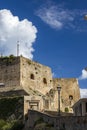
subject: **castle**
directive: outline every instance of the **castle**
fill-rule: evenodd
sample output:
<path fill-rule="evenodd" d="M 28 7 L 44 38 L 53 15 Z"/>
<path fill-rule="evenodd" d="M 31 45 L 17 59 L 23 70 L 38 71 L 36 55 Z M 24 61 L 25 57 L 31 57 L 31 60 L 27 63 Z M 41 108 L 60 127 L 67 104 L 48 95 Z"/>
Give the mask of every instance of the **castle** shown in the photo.
<path fill-rule="evenodd" d="M 68 108 L 69 112 L 72 112 L 72 105 L 80 99 L 80 92 L 78 82 L 79 81 L 75 78 L 53 78 L 52 75 L 51 68 L 47 66 L 45 66 L 37 62 L 35 62 L 21 56 L 15 57 L 11 55 L 12 56 L 6 57 L 1 57 L 0 60 L 0 97 L 15 96 L 24 96 L 24 113 L 27 113 L 28 108 L 29 109 L 40 110 L 38 111 L 47 110 L 54 111 L 58 110 L 58 93 L 57 89 L 58 83 L 61 87 L 60 100 L 60 107 L 61 111 L 65 112 L 65 109 Z"/>

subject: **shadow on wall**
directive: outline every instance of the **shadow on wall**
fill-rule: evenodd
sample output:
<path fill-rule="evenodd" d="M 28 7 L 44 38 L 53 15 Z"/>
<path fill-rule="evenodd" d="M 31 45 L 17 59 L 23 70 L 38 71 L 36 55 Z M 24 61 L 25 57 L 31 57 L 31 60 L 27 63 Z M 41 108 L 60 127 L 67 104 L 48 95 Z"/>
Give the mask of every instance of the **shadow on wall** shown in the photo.
<path fill-rule="evenodd" d="M 31 110 L 29 110 L 27 124 L 27 129 L 32 128 L 34 128 L 36 130 L 35 128 L 38 126 L 42 128 L 42 126 L 45 128 L 51 128 L 49 129 L 53 128 L 55 130 L 59 130 L 57 129 L 62 130 L 86 130 L 87 128 L 87 118 L 85 115 L 84 117 L 78 116 L 58 116 L 60 117 L 56 116 L 52 116 L 45 114 L 43 114 L 43 113 Z"/>

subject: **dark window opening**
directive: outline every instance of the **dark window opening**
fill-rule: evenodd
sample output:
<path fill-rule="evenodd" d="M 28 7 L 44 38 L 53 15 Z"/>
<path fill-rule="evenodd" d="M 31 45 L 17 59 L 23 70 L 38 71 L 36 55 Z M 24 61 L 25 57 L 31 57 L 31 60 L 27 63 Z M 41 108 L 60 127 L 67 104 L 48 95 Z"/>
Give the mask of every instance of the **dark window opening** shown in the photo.
<path fill-rule="evenodd" d="M 52 82 L 52 80 L 49 81 Z"/>
<path fill-rule="evenodd" d="M 80 104 L 79 110 L 82 117 L 82 104 Z"/>
<path fill-rule="evenodd" d="M 46 78 L 43 78 L 43 83 L 46 84 L 47 84 L 47 82 Z"/>
<path fill-rule="evenodd" d="M 31 73 L 30 78 L 34 80 L 34 74 L 32 74 Z"/>
<path fill-rule="evenodd" d="M 69 95 L 69 99 L 72 100 L 73 100 L 73 96 L 71 95 Z"/>
<path fill-rule="evenodd" d="M 87 101 L 86 103 L 86 113 L 87 111 Z"/>

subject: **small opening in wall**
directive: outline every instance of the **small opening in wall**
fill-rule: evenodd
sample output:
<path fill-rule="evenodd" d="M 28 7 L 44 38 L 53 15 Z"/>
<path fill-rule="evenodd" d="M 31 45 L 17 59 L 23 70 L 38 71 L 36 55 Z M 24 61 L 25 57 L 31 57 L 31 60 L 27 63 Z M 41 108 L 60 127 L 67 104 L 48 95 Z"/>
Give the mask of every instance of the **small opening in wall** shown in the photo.
<path fill-rule="evenodd" d="M 52 82 L 52 80 L 49 81 Z"/>
<path fill-rule="evenodd" d="M 87 101 L 86 103 L 86 114 L 87 112 Z"/>
<path fill-rule="evenodd" d="M 43 78 L 43 83 L 46 84 L 47 84 L 47 82 L 46 78 Z"/>
<path fill-rule="evenodd" d="M 34 80 L 34 74 L 32 74 L 31 73 L 30 78 Z"/>
<path fill-rule="evenodd" d="M 69 95 L 69 99 L 72 100 L 73 100 L 73 96 L 71 95 Z"/>

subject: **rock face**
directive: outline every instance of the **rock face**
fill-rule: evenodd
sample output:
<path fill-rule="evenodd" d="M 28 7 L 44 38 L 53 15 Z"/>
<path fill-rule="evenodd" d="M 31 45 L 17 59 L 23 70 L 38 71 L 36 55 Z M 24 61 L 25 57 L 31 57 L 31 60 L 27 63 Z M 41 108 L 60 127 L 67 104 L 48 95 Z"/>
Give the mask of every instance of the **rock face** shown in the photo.
<path fill-rule="evenodd" d="M 58 110 L 58 93 L 56 87 L 57 89 L 58 84 L 62 87 L 61 91 L 60 100 L 60 106 L 62 111 L 65 111 L 65 108 L 69 109 L 69 113 L 70 112 L 72 111 L 71 107 L 75 102 L 79 100 L 80 96 L 80 94 L 78 82 L 76 78 L 67 78 L 69 79 L 63 78 L 59 79 L 59 78 L 56 79 L 52 78 L 52 75 L 51 68 L 38 63 L 30 60 L 21 56 L 19 57 L 14 57 L 10 56 L 12 57 L 1 57 L 0 60 L 0 92 L 1 96 L 5 96 L 9 94 L 16 95 L 25 95 L 30 96 L 26 99 L 28 104 L 28 105 L 31 104 L 32 105 L 27 107 L 27 109 L 32 107 L 32 106 L 36 106 L 33 108 L 37 108 L 36 107 L 40 110 L 44 109 L 53 110 Z"/>

